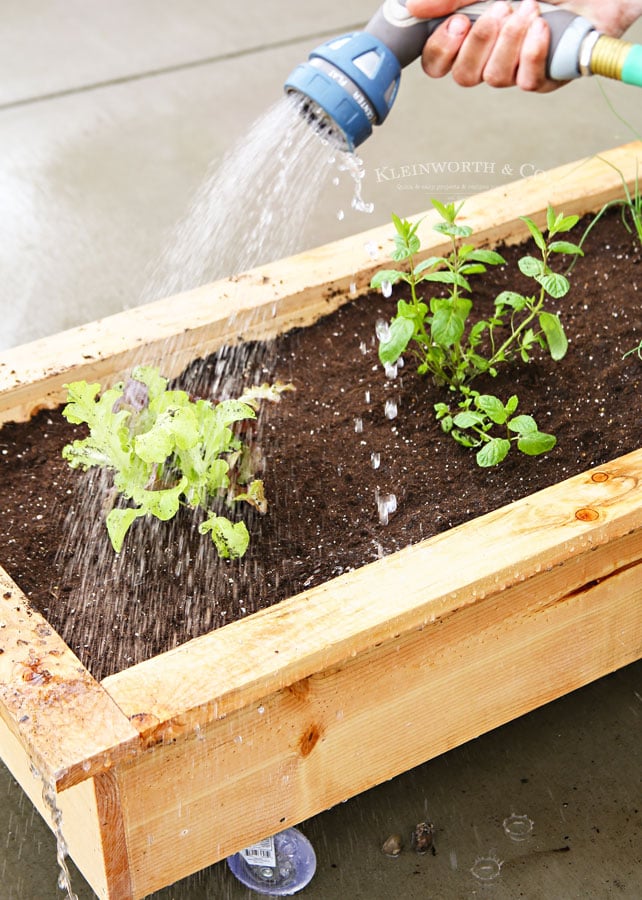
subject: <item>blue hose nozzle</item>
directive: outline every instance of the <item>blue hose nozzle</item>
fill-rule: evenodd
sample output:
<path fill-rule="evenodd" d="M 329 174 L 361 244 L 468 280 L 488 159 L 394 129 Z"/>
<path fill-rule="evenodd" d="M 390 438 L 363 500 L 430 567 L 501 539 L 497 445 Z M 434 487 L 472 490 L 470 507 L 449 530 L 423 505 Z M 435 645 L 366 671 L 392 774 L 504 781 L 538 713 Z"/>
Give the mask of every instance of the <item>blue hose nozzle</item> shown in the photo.
<path fill-rule="evenodd" d="M 300 98 L 302 114 L 327 138 L 352 151 L 370 136 L 374 125 L 381 124 L 388 115 L 397 94 L 402 68 L 420 56 L 426 40 L 444 19 L 416 19 L 406 11 L 405 0 L 386 0 L 363 30 L 345 34 L 327 41 L 312 51 L 308 61 L 296 67 L 285 83 L 285 91 Z M 588 20 L 548 3 L 540 3 L 541 13 L 549 25 L 550 37 L 547 71 L 552 80 L 567 81 L 593 72 L 636 84 L 642 80 L 642 47 L 627 44 L 614 38 L 603 39 Z M 466 14 L 473 23 L 491 3 L 487 0 L 460 8 L 457 12 Z M 618 65 L 612 63 L 613 43 L 617 44 Z M 622 53 L 626 53 L 626 59 L 619 63 Z"/>
<path fill-rule="evenodd" d="M 374 35 L 363 31 L 345 34 L 323 43 L 311 53 L 308 61 L 296 67 L 285 83 L 286 92 L 301 95 L 303 112 L 323 133 L 352 150 L 370 136 L 373 125 L 384 121 L 395 100 L 400 80 L 401 66 L 393 51 Z"/>

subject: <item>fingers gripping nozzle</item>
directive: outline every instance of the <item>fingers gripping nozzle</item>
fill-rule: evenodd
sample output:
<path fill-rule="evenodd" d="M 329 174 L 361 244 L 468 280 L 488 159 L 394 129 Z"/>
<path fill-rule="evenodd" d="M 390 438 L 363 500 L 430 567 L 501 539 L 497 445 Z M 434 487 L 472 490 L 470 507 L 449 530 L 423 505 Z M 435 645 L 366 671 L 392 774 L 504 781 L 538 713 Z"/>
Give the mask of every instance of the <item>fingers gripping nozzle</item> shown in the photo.
<path fill-rule="evenodd" d="M 393 104 L 398 90 L 402 68 L 420 57 L 425 41 L 444 19 L 418 19 L 410 15 L 403 0 L 386 0 L 362 31 L 353 32 L 331 39 L 313 50 L 307 62 L 296 67 L 285 83 L 285 91 L 298 97 L 302 113 L 322 132 L 346 149 L 353 150 L 369 137 L 374 125 L 382 124 Z M 548 61 L 548 75 L 555 80 L 566 81 L 587 73 L 580 64 L 581 49 L 588 35 L 596 32 L 588 20 L 546 3 L 541 3 L 541 10 L 548 23 L 551 34 Z M 465 14 L 474 22 L 491 3 L 477 1 L 457 11 Z"/>

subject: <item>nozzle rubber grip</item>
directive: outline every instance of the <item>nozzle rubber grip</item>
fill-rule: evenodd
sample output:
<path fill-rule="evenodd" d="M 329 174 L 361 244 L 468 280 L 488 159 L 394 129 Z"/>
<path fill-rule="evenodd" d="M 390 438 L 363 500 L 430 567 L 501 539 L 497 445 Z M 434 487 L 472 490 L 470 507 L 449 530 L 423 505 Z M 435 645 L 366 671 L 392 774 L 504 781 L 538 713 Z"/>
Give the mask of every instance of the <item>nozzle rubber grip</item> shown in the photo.
<path fill-rule="evenodd" d="M 450 16 L 434 19 L 420 19 L 410 16 L 405 7 L 405 0 L 386 0 L 365 27 L 365 31 L 381 40 L 394 53 L 402 68 L 420 57 L 427 38 Z M 542 3 L 542 16 L 548 24 L 551 33 L 546 74 L 553 80 L 565 81 L 580 77 L 579 57 L 581 45 L 588 33 L 595 30 L 593 25 L 584 18 L 546 3 Z M 473 3 L 459 9 L 456 13 L 466 15 L 473 24 L 491 4 L 487 2 Z"/>

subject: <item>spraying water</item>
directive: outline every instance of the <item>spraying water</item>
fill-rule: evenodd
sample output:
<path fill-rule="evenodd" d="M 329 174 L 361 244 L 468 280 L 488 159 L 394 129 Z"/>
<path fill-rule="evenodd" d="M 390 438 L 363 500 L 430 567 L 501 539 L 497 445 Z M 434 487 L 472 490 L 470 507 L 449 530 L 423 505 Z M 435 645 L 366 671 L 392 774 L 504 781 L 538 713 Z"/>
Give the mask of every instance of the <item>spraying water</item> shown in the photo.
<path fill-rule="evenodd" d="M 70 480 L 73 495 L 66 521 L 66 540 L 59 553 L 61 581 L 67 593 L 64 613 L 53 624 L 98 679 L 149 657 L 150 644 L 168 647 L 223 624 L 230 608 L 238 619 L 258 607 L 263 585 L 242 559 L 221 567 L 211 546 L 198 534 L 196 517 L 183 516 L 170 523 L 147 522 L 129 534 L 126 548 L 115 558 L 104 526 L 104 507 L 113 502 L 108 474 L 91 470 Z M 257 121 L 245 137 L 206 178 L 183 221 L 177 227 L 150 278 L 144 301 L 170 296 L 290 254 L 298 250 L 307 218 L 325 184 L 346 172 L 353 184 L 352 208 L 361 212 L 373 211 L 362 195 L 363 167 L 359 159 L 322 139 L 300 115 L 300 100 L 286 96 Z M 268 381 L 273 363 L 270 349 L 250 350 L 241 345 L 220 356 L 217 365 L 203 361 L 180 386 L 199 396 L 217 399 L 240 393 L 244 384 Z M 51 800 L 59 851 L 60 885 L 73 900 L 59 812 Z M 260 447 L 260 421 L 254 445 Z"/>
<path fill-rule="evenodd" d="M 301 116 L 299 100 L 285 95 L 259 119 L 218 165 L 213 166 L 196 195 L 186 216 L 172 234 L 167 247 L 151 277 L 146 300 L 172 295 L 294 253 L 300 248 L 306 224 L 321 192 L 329 182 L 339 183 L 339 173 L 345 173 L 353 184 L 352 208 L 361 212 L 372 212 L 373 206 L 362 198 L 363 167 L 359 158 L 338 148 L 322 138 Z"/>
<path fill-rule="evenodd" d="M 58 622 L 51 621 L 97 679 L 150 657 L 150 645 L 172 647 L 184 640 L 225 624 L 226 609 L 239 618 L 259 608 L 262 584 L 243 560 L 221 567 L 211 546 L 198 534 L 196 517 L 180 516 L 174 523 L 143 522 L 129 533 L 123 552 L 115 557 L 104 527 L 105 506 L 111 503 L 109 478 L 95 468 L 70 480 L 72 495 L 65 527 L 66 540 L 59 553 L 61 582 L 66 585 L 65 611 Z M 328 142 L 301 116 L 300 99 L 286 96 L 261 116 L 218 165 L 211 167 L 184 218 L 176 227 L 150 277 L 144 300 L 170 296 L 298 251 L 306 223 L 323 188 L 346 177 L 352 193 L 351 206 L 360 213 L 373 211 L 362 195 L 364 169 L 360 159 Z M 199 361 L 181 381 L 181 387 L 194 395 L 218 400 L 240 394 L 247 384 L 269 381 L 274 364 L 272 348 L 238 346 L 226 349 L 215 364 Z M 260 449 L 262 421 L 260 416 L 253 444 Z M 179 609 L 174 620 L 167 615 L 170 606 Z M 163 588 L 151 590 L 159 575 Z M 169 341 L 164 354 L 170 356 L 173 349 Z"/>

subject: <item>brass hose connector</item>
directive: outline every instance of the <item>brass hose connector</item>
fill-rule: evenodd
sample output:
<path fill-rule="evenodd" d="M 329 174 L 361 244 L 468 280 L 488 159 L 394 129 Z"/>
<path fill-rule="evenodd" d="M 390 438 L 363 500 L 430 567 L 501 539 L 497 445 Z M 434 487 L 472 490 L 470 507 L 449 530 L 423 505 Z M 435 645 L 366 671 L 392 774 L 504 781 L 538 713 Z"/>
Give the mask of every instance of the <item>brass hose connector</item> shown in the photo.
<path fill-rule="evenodd" d="M 590 70 L 592 74 L 601 75 L 612 79 L 621 80 L 625 61 L 633 45 L 622 40 L 604 35 L 599 35 L 592 49 L 590 60 Z"/>

